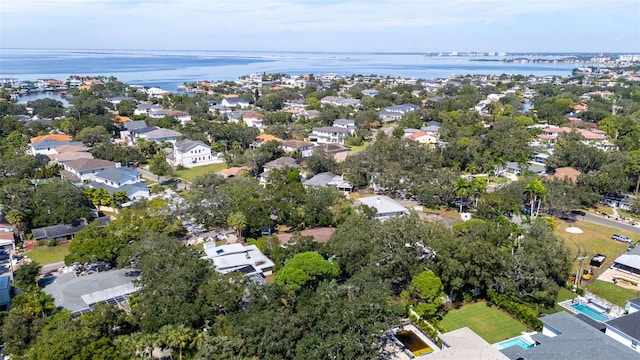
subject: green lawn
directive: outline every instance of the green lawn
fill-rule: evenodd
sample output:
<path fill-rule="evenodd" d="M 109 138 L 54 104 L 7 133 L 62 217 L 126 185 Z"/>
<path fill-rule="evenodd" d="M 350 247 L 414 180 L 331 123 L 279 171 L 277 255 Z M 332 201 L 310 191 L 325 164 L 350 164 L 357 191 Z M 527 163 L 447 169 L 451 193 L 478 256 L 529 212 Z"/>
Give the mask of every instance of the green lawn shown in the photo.
<path fill-rule="evenodd" d="M 464 327 L 468 327 L 475 332 L 489 343 L 495 343 L 521 334 L 521 332 L 529 330 L 525 326 L 502 311 L 494 307 L 489 307 L 486 302 L 477 302 L 479 303 L 468 304 L 463 306 L 459 309 L 455 309 L 448 312 L 441 322 L 442 326 L 451 331 Z"/>
<path fill-rule="evenodd" d="M 587 290 L 600 297 L 607 300 L 623 308 L 626 304 L 627 300 L 640 296 L 640 291 L 631 290 L 618 286 L 615 284 L 600 280 L 597 280 L 588 286 L 587 285 Z"/>
<path fill-rule="evenodd" d="M 185 180 L 190 181 L 197 177 L 208 173 L 215 172 L 228 168 L 227 163 L 221 163 L 219 164 L 215 164 L 203 166 L 196 167 L 188 169 L 179 170 L 175 171 L 177 177 Z"/>
<path fill-rule="evenodd" d="M 28 251 L 26 255 L 34 261 L 40 264 L 45 264 L 53 262 L 62 261 L 69 251 L 69 243 L 57 245 L 53 247 L 41 246 Z"/>
<path fill-rule="evenodd" d="M 365 149 L 369 146 L 370 142 L 366 141 L 363 141 L 361 145 L 357 146 L 349 146 L 349 150 L 353 152 L 356 152 L 361 151 Z"/>
<path fill-rule="evenodd" d="M 589 257 L 582 262 L 582 269 L 588 269 L 590 258 L 598 252 L 607 256 L 605 263 L 598 269 L 594 269 L 596 274 L 607 269 L 614 259 L 627 249 L 627 245 L 618 241 L 612 240 L 611 237 L 614 233 L 631 237 L 633 239 L 637 238 L 637 234 L 632 233 L 617 229 L 595 224 L 579 221 L 570 223 L 560 220 L 556 220 L 558 226 L 555 233 L 559 237 L 564 240 L 565 244 L 571 251 L 571 260 L 586 256 Z M 577 227 L 583 230 L 583 234 L 572 234 L 565 231 L 566 227 Z M 572 273 L 575 274 L 580 264 L 578 260 L 574 260 L 573 263 Z"/>
<path fill-rule="evenodd" d="M 554 307 L 549 309 L 540 309 L 540 313 L 545 314 L 551 314 L 556 313 L 562 311 L 567 311 L 563 307 L 557 304 L 557 303 L 570 299 L 575 298 L 577 295 L 573 292 L 570 290 L 566 288 L 560 288 L 555 303 Z"/>

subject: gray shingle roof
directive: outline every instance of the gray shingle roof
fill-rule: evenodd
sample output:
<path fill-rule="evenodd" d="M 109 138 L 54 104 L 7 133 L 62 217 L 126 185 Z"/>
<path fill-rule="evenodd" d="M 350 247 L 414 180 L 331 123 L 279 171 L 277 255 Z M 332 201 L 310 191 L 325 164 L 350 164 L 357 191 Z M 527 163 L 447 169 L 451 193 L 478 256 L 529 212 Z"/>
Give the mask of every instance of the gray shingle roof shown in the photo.
<path fill-rule="evenodd" d="M 615 319 L 610 320 L 605 323 L 608 328 L 612 328 L 636 340 L 636 341 L 640 341 L 640 312 L 635 312 Z"/>
<path fill-rule="evenodd" d="M 185 139 L 186 140 L 180 140 L 175 143 L 175 147 L 178 151 L 183 152 L 189 151 L 190 149 L 200 145 L 209 148 L 211 148 L 203 142 L 198 140 L 197 141 Z"/>
<path fill-rule="evenodd" d="M 55 277 L 53 281 L 44 285 L 43 291 L 53 297 L 57 306 L 72 311 L 87 310 L 91 304 L 118 297 L 131 294 L 137 290 L 133 282 L 138 276 L 140 272 L 130 269 L 121 269 L 97 273 L 78 277 L 72 272 L 61 274 Z"/>
<path fill-rule="evenodd" d="M 96 177 L 117 183 L 123 183 L 130 180 L 135 180 L 140 174 L 134 169 L 128 168 L 124 168 L 109 168 L 101 171 L 95 175 Z"/>
<path fill-rule="evenodd" d="M 528 349 L 517 346 L 507 348 L 500 351 L 511 359 L 543 360 L 608 359 L 625 360 L 638 359 L 638 354 L 634 351 L 568 313 L 563 311 L 540 318 L 546 327 L 550 327 L 561 333 L 553 338 L 540 334 L 531 335 L 540 344 Z"/>
<path fill-rule="evenodd" d="M 267 163 L 262 166 L 266 169 L 279 169 L 285 166 L 287 166 L 297 168 L 300 166 L 296 163 L 296 160 L 290 157 L 281 157 L 279 158 L 274 160 Z"/>
<path fill-rule="evenodd" d="M 52 239 L 65 237 L 73 235 L 87 226 L 84 222 L 79 222 L 72 224 L 64 224 L 56 225 L 45 227 L 32 229 L 32 234 L 34 239 L 38 240 L 45 239 Z M 106 225 L 110 220 L 110 218 L 105 216 L 94 219 L 99 221 L 102 227 L 106 226 Z"/>
<path fill-rule="evenodd" d="M 130 121 L 123 123 L 123 125 L 126 129 L 131 131 L 133 130 L 137 130 L 145 128 L 147 128 L 147 123 L 143 120 L 138 120 L 134 121 Z"/>
<path fill-rule="evenodd" d="M 65 162 L 65 166 L 66 166 L 77 171 L 81 171 L 97 169 L 115 167 L 116 163 L 107 160 L 82 158 L 82 159 L 73 160 Z"/>

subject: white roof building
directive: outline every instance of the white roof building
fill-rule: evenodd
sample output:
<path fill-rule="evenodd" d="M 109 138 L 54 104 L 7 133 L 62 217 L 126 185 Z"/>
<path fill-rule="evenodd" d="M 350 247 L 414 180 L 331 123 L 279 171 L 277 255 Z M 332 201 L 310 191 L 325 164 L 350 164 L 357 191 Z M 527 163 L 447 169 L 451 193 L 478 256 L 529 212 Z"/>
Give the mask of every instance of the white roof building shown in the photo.
<path fill-rule="evenodd" d="M 264 276 L 271 275 L 275 264 L 254 245 L 229 244 L 218 246 L 213 242 L 208 242 L 204 244 L 204 250 L 208 259 L 212 260 L 217 271 L 223 274 L 234 272 L 241 272 L 254 279 L 264 278 Z"/>
<path fill-rule="evenodd" d="M 376 208 L 376 214 L 374 215 L 374 219 L 383 220 L 399 216 L 408 215 L 409 211 L 403 206 L 390 198 L 386 196 L 380 195 L 375 196 L 360 198 L 359 201 L 361 204 Z"/>

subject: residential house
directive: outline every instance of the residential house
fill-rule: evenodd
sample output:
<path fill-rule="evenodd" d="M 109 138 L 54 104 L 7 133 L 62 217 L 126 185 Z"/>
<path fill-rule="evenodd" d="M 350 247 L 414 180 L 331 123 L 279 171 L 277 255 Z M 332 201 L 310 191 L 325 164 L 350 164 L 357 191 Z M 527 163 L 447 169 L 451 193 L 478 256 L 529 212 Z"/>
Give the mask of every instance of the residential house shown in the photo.
<path fill-rule="evenodd" d="M 172 110 L 159 109 L 157 110 L 153 110 L 148 113 L 148 116 L 153 119 L 160 119 L 166 117 L 172 117 L 178 121 L 183 125 L 184 125 L 192 120 L 190 114 L 184 111 Z"/>
<path fill-rule="evenodd" d="M 320 101 L 321 105 L 328 105 L 338 107 L 344 107 L 348 106 L 357 107 L 361 106 L 361 101 L 357 99 L 345 98 L 337 96 L 325 96 Z"/>
<path fill-rule="evenodd" d="M 628 299 L 626 308 L 627 308 L 629 314 L 637 312 L 640 312 L 640 297 L 635 297 L 637 298 Z"/>
<path fill-rule="evenodd" d="M 136 103 L 137 103 L 137 99 L 130 97 L 118 96 L 120 97 L 113 97 L 108 99 L 107 101 L 115 106 L 116 106 L 122 102 L 123 101 L 132 101 Z"/>
<path fill-rule="evenodd" d="M 400 104 L 402 105 L 397 105 L 386 107 L 383 111 L 379 112 L 379 119 L 385 122 L 392 122 L 396 121 L 400 119 L 408 113 L 415 111 L 419 109 L 419 105 L 409 104 Z"/>
<path fill-rule="evenodd" d="M 274 263 L 258 249 L 256 245 L 229 244 L 216 246 L 215 242 L 205 242 L 204 249 L 207 258 L 213 262 L 215 270 L 223 274 L 227 274 L 233 272 L 239 272 L 244 274 L 253 280 L 261 283 L 265 283 L 264 277 L 273 274 Z"/>
<path fill-rule="evenodd" d="M 348 154 L 349 150 L 346 146 L 336 143 L 317 143 L 312 149 L 312 153 L 316 151 L 323 151 L 332 155 L 335 160 L 339 163 L 344 161 Z"/>
<path fill-rule="evenodd" d="M 296 160 L 290 157 L 281 157 L 263 165 L 264 172 L 259 175 L 260 183 L 266 183 L 268 178 L 268 174 L 271 170 L 275 169 L 279 170 L 287 167 L 296 169 L 300 167 L 299 166 L 296 161 Z"/>
<path fill-rule="evenodd" d="M 232 167 L 218 171 L 217 173 L 225 178 L 236 177 L 244 175 L 249 174 L 251 170 L 252 169 L 247 166 L 244 166 L 240 167 Z"/>
<path fill-rule="evenodd" d="M 159 143 L 165 142 L 174 143 L 183 135 L 179 132 L 169 129 L 154 126 L 152 127 L 148 127 L 142 128 L 135 130 L 129 130 L 130 132 L 129 138 L 131 144 L 135 144 L 138 139 L 143 139 L 147 141 Z"/>
<path fill-rule="evenodd" d="M 93 155 L 89 152 L 65 152 L 58 154 L 52 154 L 48 155 L 48 156 L 52 163 L 62 164 L 63 163 L 69 161 L 81 159 L 94 159 Z"/>
<path fill-rule="evenodd" d="M 345 145 L 346 139 L 350 134 L 350 130 L 348 128 L 333 126 L 327 127 L 313 128 L 312 132 L 309 136 L 309 140 L 314 143 L 335 143 Z"/>
<path fill-rule="evenodd" d="M 539 318 L 543 324 L 542 332 L 530 335 L 533 346 L 526 348 L 519 346 L 513 346 L 499 350 L 510 359 L 543 360 L 556 359 L 560 360 L 587 359 L 608 359 L 625 360 L 638 359 L 637 352 L 623 345 L 577 317 L 563 311 Z"/>
<path fill-rule="evenodd" d="M 44 140 L 33 142 L 29 145 L 30 147 L 28 152 L 32 155 L 45 155 L 56 154 L 55 148 L 62 146 L 68 145 L 83 146 L 82 142 L 61 141 L 59 140 L 44 139 Z"/>
<path fill-rule="evenodd" d="M 117 168 L 111 168 L 103 170 L 95 175 L 95 180 L 86 185 L 89 187 L 94 188 L 102 188 L 106 190 L 111 194 L 121 191 L 125 192 L 130 200 L 136 200 L 150 197 L 150 191 L 146 184 L 142 180 L 141 175 L 136 169 L 125 167 L 121 167 Z"/>
<path fill-rule="evenodd" d="M 634 276 L 640 276 L 640 246 L 635 246 L 634 248 L 619 256 L 614 260 L 613 268 L 629 274 L 633 277 Z"/>
<path fill-rule="evenodd" d="M 42 290 L 53 298 L 56 307 L 70 311 L 74 315 L 78 315 L 92 311 L 96 304 L 104 303 L 114 305 L 118 307 L 125 308 L 129 307 L 128 300 L 131 295 L 140 289 L 135 283 L 139 276 L 139 270 L 129 269 L 119 269 L 117 270 L 102 271 L 78 276 L 73 272 L 67 272 L 54 275 L 51 280 L 46 282 Z"/>
<path fill-rule="evenodd" d="M 134 111 L 134 115 L 149 115 L 151 112 L 163 110 L 162 106 L 155 104 L 142 103 L 137 105 L 136 104 L 136 109 Z"/>
<path fill-rule="evenodd" d="M 640 312 L 636 311 L 605 322 L 606 329 L 605 334 L 638 353 L 640 353 Z M 638 355 L 639 359 L 640 355 Z"/>
<path fill-rule="evenodd" d="M 145 120 L 138 120 L 134 121 L 130 121 L 121 123 L 120 135 L 121 140 L 125 142 L 129 142 L 134 143 L 134 135 L 131 134 L 139 130 L 144 129 L 148 127 Z"/>
<path fill-rule="evenodd" d="M 354 188 L 352 184 L 344 180 L 344 177 L 330 172 L 324 172 L 315 175 L 311 178 L 304 181 L 303 184 L 305 187 L 316 186 L 335 186 L 338 190 L 346 192 L 351 192 Z"/>
<path fill-rule="evenodd" d="M 572 183 L 577 183 L 578 176 L 582 174 L 579 170 L 569 167 L 564 167 L 560 168 L 557 168 L 553 174 L 547 174 L 544 178 L 551 181 L 556 180 L 566 180 Z"/>
<path fill-rule="evenodd" d="M 33 239 L 37 241 L 50 240 L 71 240 L 77 232 L 85 228 L 89 224 L 83 221 L 79 221 L 72 224 L 63 224 L 50 226 L 39 228 L 35 228 L 31 230 Z M 97 221 L 100 227 L 104 227 L 110 222 L 111 218 L 106 216 L 93 219 L 93 221 Z"/>
<path fill-rule="evenodd" d="M 373 218 L 380 220 L 384 220 L 395 217 L 407 215 L 410 213 L 406 208 L 390 198 L 386 196 L 380 195 L 376 195 L 374 196 L 359 198 L 359 202 L 363 205 L 375 208 L 376 212 Z"/>
<path fill-rule="evenodd" d="M 596 147 L 602 150 L 610 150 L 615 148 L 615 145 L 609 142 L 606 133 L 600 130 L 587 130 L 578 128 L 562 127 L 547 127 L 542 129 L 541 128 L 542 134 L 537 135 L 537 141 L 539 144 L 553 146 L 557 141 L 560 134 L 575 131 L 583 137 L 582 143 Z"/>
<path fill-rule="evenodd" d="M 468 328 L 466 327 L 442 334 L 438 337 L 443 341 L 442 349 L 414 358 L 417 360 L 436 360 L 459 359 L 490 360 L 508 360 L 509 358 L 491 345 L 474 332 Z"/>
<path fill-rule="evenodd" d="M 250 143 L 250 148 L 255 148 L 259 147 L 267 142 L 271 141 L 275 141 L 279 143 L 283 140 L 270 134 L 263 133 L 258 135 L 255 140 L 251 145 Z"/>
<path fill-rule="evenodd" d="M 234 110 L 227 113 L 226 114 L 227 119 L 231 122 L 238 123 L 242 120 L 243 120 L 244 115 L 247 114 L 251 113 L 253 111 L 245 110 Z"/>
<path fill-rule="evenodd" d="M 366 90 L 362 90 L 362 94 L 366 96 L 373 97 L 377 96 L 379 93 L 379 91 L 374 89 L 364 89 Z"/>
<path fill-rule="evenodd" d="M 221 106 L 228 108 L 248 108 L 250 105 L 249 101 L 241 97 L 237 96 L 228 96 L 224 98 L 223 98 L 221 102 Z"/>
<path fill-rule="evenodd" d="M 106 169 L 120 167 L 120 164 L 111 161 L 99 159 L 89 159 L 83 158 L 64 162 L 63 164 L 64 170 L 60 171 L 62 176 L 74 182 L 94 181 L 96 174 Z"/>
<path fill-rule="evenodd" d="M 311 156 L 314 144 L 308 142 L 297 140 L 284 140 L 280 142 L 281 146 L 285 153 L 289 153 L 299 152 L 303 157 L 307 157 Z"/>
<path fill-rule="evenodd" d="M 356 129 L 355 122 L 354 120 L 350 120 L 342 118 L 340 119 L 335 119 L 332 126 L 337 127 L 344 128 L 349 130 L 349 134 L 352 135 L 354 134 Z"/>
<path fill-rule="evenodd" d="M 173 166 L 181 166 L 189 168 L 198 166 L 209 165 L 219 163 L 223 163 L 224 159 L 218 154 L 212 154 L 210 146 L 201 141 L 185 140 L 176 141 L 173 146 L 173 152 L 167 156 L 167 161 Z"/>
<path fill-rule="evenodd" d="M 439 137 L 428 133 L 423 131 L 417 131 L 419 132 L 410 133 L 405 135 L 405 138 L 409 140 L 415 141 L 422 144 L 433 145 L 437 144 Z"/>
<path fill-rule="evenodd" d="M 254 112 L 250 112 L 243 115 L 243 120 L 248 127 L 254 127 L 260 129 L 264 127 L 263 123 L 264 115 L 259 113 Z"/>

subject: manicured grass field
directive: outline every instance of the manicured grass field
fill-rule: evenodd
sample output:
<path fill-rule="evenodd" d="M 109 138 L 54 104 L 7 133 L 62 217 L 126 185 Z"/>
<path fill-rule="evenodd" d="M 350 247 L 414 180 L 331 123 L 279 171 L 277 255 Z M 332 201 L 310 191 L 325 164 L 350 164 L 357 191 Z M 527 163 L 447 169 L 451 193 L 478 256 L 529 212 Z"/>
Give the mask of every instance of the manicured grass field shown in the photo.
<path fill-rule="evenodd" d="M 495 343 L 513 337 L 520 335 L 521 332 L 529 330 L 525 326 L 502 311 L 494 307 L 489 307 L 486 302 L 477 302 L 479 303 L 468 304 L 463 306 L 459 309 L 455 309 L 448 312 L 442 320 L 440 324 L 450 331 L 464 327 L 468 327 L 475 332 L 489 343 Z"/>
<path fill-rule="evenodd" d="M 361 145 L 357 146 L 349 146 L 349 151 L 354 152 L 356 152 L 361 151 L 365 149 L 369 146 L 370 142 L 366 141 L 363 141 Z"/>
<path fill-rule="evenodd" d="M 600 280 L 597 280 L 591 284 L 587 288 L 588 290 L 598 296 L 609 301 L 623 308 L 626 304 L 627 300 L 640 296 L 640 291 L 631 290 L 629 289 L 623 288 L 612 283 Z"/>
<path fill-rule="evenodd" d="M 571 223 L 557 219 L 557 226 L 556 235 L 563 239 L 566 245 L 571 251 L 571 260 L 585 256 L 589 257 L 582 262 L 582 269 L 588 269 L 590 259 L 597 253 L 603 254 L 607 256 L 605 263 L 600 267 L 600 271 L 606 269 L 615 259 L 619 255 L 626 250 L 627 244 L 618 241 L 612 240 L 611 237 L 614 233 L 628 236 L 634 239 L 639 235 L 632 233 L 600 225 L 580 221 Z M 571 234 L 564 230 L 569 227 L 577 227 L 583 230 L 583 234 Z M 579 266 L 579 260 L 573 261 L 572 272 L 575 274 Z"/>
<path fill-rule="evenodd" d="M 65 243 L 67 244 L 62 244 L 51 247 L 43 246 L 35 248 L 27 252 L 26 255 L 34 261 L 40 264 L 45 264 L 53 262 L 62 261 L 69 251 L 69 243 Z"/>
<path fill-rule="evenodd" d="M 224 169 L 228 168 L 227 163 L 221 163 L 219 164 L 215 164 L 203 166 L 196 167 L 188 169 L 179 170 L 175 171 L 176 176 L 187 181 L 191 181 L 195 178 L 202 175 L 213 172 L 217 172 Z"/>
<path fill-rule="evenodd" d="M 575 298 L 577 295 L 573 292 L 570 290 L 566 288 L 560 288 L 555 303 L 554 307 L 549 309 L 540 309 L 540 313 L 545 314 L 551 314 L 556 313 L 562 311 L 567 311 L 563 307 L 557 304 L 557 303 L 570 299 Z"/>

